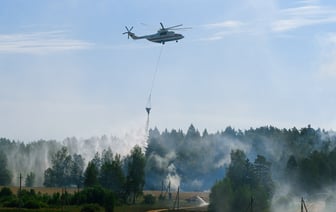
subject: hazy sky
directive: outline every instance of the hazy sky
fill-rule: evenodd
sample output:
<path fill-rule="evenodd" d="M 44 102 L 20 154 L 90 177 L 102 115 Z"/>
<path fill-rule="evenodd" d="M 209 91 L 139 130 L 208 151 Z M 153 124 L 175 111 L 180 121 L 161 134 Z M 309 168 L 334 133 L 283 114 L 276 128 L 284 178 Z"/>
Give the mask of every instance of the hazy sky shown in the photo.
<path fill-rule="evenodd" d="M 243 129 L 268 125 L 272 125 L 280 128 L 303 127 L 310 124 L 315 128 L 336 129 L 336 1 L 311 0 L 216 0 L 212 1 L 190 0 L 148 0 L 144 1 L 84 0 L 1 0 L 0 8 L 0 137 L 29 141 L 39 139 L 63 139 L 68 136 L 87 137 L 107 134 L 117 135 L 144 127 L 146 120 L 145 108 L 161 45 L 144 40 L 133 40 L 122 34 L 125 30 L 124 26 L 134 26 L 133 32 L 139 35 L 155 33 L 163 22 L 165 26 L 181 24 L 192 29 L 180 31 L 186 38 L 177 43 L 171 42 L 164 44 L 152 95 L 152 108 L 150 127 L 184 129 L 192 123 L 201 131 L 206 128 L 211 132 L 224 129 L 228 126 Z"/>

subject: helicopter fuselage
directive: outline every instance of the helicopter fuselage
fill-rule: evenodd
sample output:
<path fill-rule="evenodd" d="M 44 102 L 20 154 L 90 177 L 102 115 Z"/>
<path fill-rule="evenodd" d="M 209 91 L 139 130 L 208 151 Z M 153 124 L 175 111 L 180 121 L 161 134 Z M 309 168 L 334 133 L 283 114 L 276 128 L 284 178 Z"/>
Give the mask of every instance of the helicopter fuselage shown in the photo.
<path fill-rule="evenodd" d="M 174 41 L 178 42 L 177 41 L 184 38 L 185 37 L 181 34 L 175 33 L 176 32 L 169 30 L 172 29 L 178 30 L 181 29 L 187 29 L 185 28 L 177 28 L 183 25 L 181 24 L 166 28 L 164 27 L 162 23 L 160 23 L 161 27 L 162 28 L 158 30 L 157 33 L 148 35 L 140 36 L 135 35 L 131 30 L 133 29 L 133 27 L 129 28 L 126 25 L 125 27 L 127 31 L 122 34 L 128 34 L 128 38 L 130 37 L 135 40 L 140 39 L 147 39 L 147 40 L 152 42 L 165 44 L 165 42 Z"/>
<path fill-rule="evenodd" d="M 166 42 L 173 41 L 177 41 L 184 38 L 184 36 L 180 34 L 176 33 L 172 31 L 159 31 L 158 33 L 151 35 L 149 35 L 146 39 L 152 42 L 160 43 L 164 44 Z"/>
<path fill-rule="evenodd" d="M 146 39 L 149 41 L 153 42 L 160 43 L 164 44 L 165 42 L 174 41 L 178 42 L 177 41 L 184 38 L 185 37 L 181 34 L 176 33 L 172 31 L 163 30 L 159 30 L 157 33 L 149 35 L 141 36 L 137 36 L 133 33 L 131 33 L 129 34 L 132 39 Z"/>

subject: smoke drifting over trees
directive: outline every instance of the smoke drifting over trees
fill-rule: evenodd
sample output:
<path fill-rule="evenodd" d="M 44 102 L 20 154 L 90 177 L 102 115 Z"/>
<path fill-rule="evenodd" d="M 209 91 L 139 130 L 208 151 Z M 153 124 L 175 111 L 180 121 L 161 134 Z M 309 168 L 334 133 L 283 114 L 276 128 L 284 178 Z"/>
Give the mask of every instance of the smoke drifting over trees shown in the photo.
<path fill-rule="evenodd" d="M 224 212 L 239 211 L 257 211 L 264 212 L 269 211 L 271 199 L 273 194 L 274 186 L 270 173 L 270 163 L 262 156 L 258 155 L 253 164 L 247 159 L 245 154 L 241 150 L 231 151 L 231 162 L 228 168 L 226 176 L 223 180 L 217 182 L 211 189 L 209 211 L 217 212 L 218 211 Z"/>
<path fill-rule="evenodd" d="M 284 197 L 289 195 L 298 196 L 303 196 L 307 194 L 322 192 L 330 199 L 329 192 L 330 188 L 335 185 L 336 177 L 335 171 L 336 167 L 336 133 L 313 128 L 309 126 L 301 129 L 294 128 L 290 129 L 280 129 L 270 126 L 244 130 L 236 130 L 231 127 L 211 134 L 205 130 L 201 132 L 191 124 L 186 132 L 174 129 L 170 131 L 166 130 L 162 132 L 155 128 L 149 131 L 148 137 L 141 131 L 126 136 L 122 138 L 103 136 L 99 138 L 84 139 L 68 138 L 61 142 L 51 141 L 40 141 L 28 143 L 15 142 L 4 138 L 0 140 L 0 149 L 5 157 L 6 166 L 11 178 L 11 184 L 18 185 L 18 175 L 29 176 L 34 178 L 29 183 L 40 187 L 46 179 L 44 174 L 49 169 L 54 169 L 59 166 L 52 161 L 57 152 L 66 147 L 65 155 L 58 155 L 64 159 L 64 164 L 69 164 L 72 168 L 76 167 L 79 172 L 86 170 L 82 177 L 94 173 L 95 155 L 104 153 L 104 157 L 108 158 L 108 149 L 114 157 L 103 166 L 99 165 L 100 169 L 106 169 L 108 174 L 109 167 L 115 167 L 126 176 L 128 171 L 124 168 L 127 161 L 127 156 L 136 144 L 146 147 L 145 158 L 145 170 L 144 189 L 162 190 L 162 183 L 166 186 L 170 185 L 172 190 L 176 190 L 178 186 L 185 191 L 199 191 L 210 190 L 216 182 L 223 180 L 228 175 L 232 158 L 231 153 L 237 150 L 241 150 L 249 161 L 254 161 L 253 166 L 264 163 L 269 165 L 269 174 L 274 184 L 272 206 L 291 204 L 290 200 Z M 120 181 L 128 180 L 120 174 Z M 75 175 L 71 170 L 69 175 Z M 262 177 L 265 173 L 259 172 Z M 99 180 L 92 178 L 93 182 Z"/>
<path fill-rule="evenodd" d="M 10 183 L 11 179 L 10 171 L 8 170 L 7 165 L 7 158 L 5 154 L 1 151 L 0 152 L 0 185 L 6 185 Z"/>

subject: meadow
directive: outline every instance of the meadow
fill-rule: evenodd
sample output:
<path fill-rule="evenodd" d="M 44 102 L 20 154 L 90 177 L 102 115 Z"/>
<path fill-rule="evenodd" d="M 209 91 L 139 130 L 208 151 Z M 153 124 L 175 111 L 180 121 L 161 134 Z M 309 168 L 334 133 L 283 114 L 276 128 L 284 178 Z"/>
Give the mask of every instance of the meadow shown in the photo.
<path fill-rule="evenodd" d="M 114 209 L 115 212 L 155 212 L 172 211 L 175 203 L 175 206 L 177 206 L 176 196 L 178 192 L 172 192 L 171 198 L 169 201 L 168 194 L 165 200 L 159 200 L 160 195 L 162 191 L 144 191 L 143 196 L 138 198 L 135 205 L 128 205 L 116 206 Z M 198 211 L 207 211 L 207 205 L 200 206 L 200 204 L 197 200 L 197 196 L 201 197 L 205 202 L 209 202 L 209 192 L 180 192 L 179 197 L 179 203 L 180 209 L 176 209 L 173 211 L 185 211 L 189 212 Z M 82 205 L 74 206 L 65 205 L 52 208 L 31 209 L 13 208 L 6 208 L 0 207 L 0 211 L 7 211 L 11 212 L 24 211 L 52 212 L 58 211 L 71 212 L 80 212 L 83 207 Z M 37 193 L 52 195 L 56 193 L 64 193 L 65 191 L 68 193 L 73 194 L 81 190 L 74 188 L 57 188 L 35 187 L 22 187 L 21 189 L 25 190 L 29 190 L 33 189 Z M 145 194 L 146 195 L 151 195 L 155 197 L 156 201 L 152 204 L 143 204 Z M 10 190 L 15 194 L 17 194 L 20 188 L 15 186 L 9 186 Z M 100 211 L 104 211 L 104 209 L 100 207 Z M 0 186 L 0 190 L 4 187 Z"/>

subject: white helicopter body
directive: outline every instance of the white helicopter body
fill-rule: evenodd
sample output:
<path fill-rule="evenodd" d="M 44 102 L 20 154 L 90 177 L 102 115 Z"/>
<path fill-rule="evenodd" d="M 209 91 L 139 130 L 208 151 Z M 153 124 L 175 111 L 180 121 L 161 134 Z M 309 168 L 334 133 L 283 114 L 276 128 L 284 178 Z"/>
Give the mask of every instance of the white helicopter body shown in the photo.
<path fill-rule="evenodd" d="M 186 28 L 176 28 L 182 26 L 182 24 L 166 28 L 164 27 L 162 23 L 160 23 L 161 27 L 162 28 L 158 30 L 157 33 L 148 35 L 140 36 L 135 35 L 131 30 L 134 28 L 132 26 L 129 30 L 128 27 L 125 27 L 127 31 L 122 34 L 128 34 L 128 38 L 130 37 L 135 40 L 140 39 L 146 39 L 149 41 L 164 44 L 169 41 L 174 41 L 178 42 L 178 40 L 182 39 L 185 37 L 181 34 L 175 33 L 176 32 L 169 30 L 172 29 L 178 30 L 181 29 L 188 29 Z"/>

